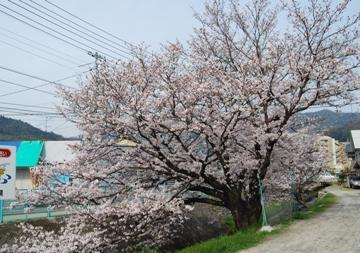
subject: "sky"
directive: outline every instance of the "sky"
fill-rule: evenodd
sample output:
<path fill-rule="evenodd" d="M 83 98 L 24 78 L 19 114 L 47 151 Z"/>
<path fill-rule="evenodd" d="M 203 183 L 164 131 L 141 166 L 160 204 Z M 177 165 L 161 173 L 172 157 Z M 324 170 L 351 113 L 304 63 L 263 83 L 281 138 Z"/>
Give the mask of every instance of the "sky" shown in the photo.
<path fill-rule="evenodd" d="M 75 136 L 79 134 L 73 124 L 65 121 L 57 115 L 28 115 L 40 112 L 55 112 L 55 106 L 60 104 L 61 99 L 53 94 L 57 88 L 51 84 L 40 88 L 43 92 L 31 89 L 22 92 L 14 93 L 25 88 L 10 83 L 26 86 L 37 86 L 47 82 L 2 69 L 2 67 L 39 77 L 46 80 L 53 81 L 78 74 L 78 76 L 62 81 L 60 83 L 76 88 L 80 80 L 84 78 L 83 72 L 88 70 L 94 64 L 94 58 L 88 55 L 86 51 L 81 50 L 32 27 L 0 11 L 0 99 L 1 105 L 0 114 L 10 117 L 23 120 L 41 129 L 58 133 L 68 137 Z M 194 27 L 197 23 L 193 16 L 194 11 L 202 11 L 203 5 L 201 0 L 108 0 L 104 1 L 94 0 L 51 0 L 50 2 L 70 12 L 120 38 L 134 44 L 144 43 L 156 51 L 161 43 L 178 40 L 184 42 L 189 39 Z M 1 0 L 0 5 L 0 10 L 49 32 L 58 35 L 37 23 L 46 24 L 47 21 L 16 5 L 17 4 L 44 17 L 50 18 L 32 9 L 29 5 L 44 11 L 36 2 L 68 18 L 72 18 L 44 0 L 24 1 L 15 0 L 9 1 Z M 49 26 L 89 45 L 90 43 L 48 22 Z M 120 45 L 125 45 L 121 41 L 105 35 Z M 34 22 L 25 18 L 21 14 L 36 21 Z M 12 108 L 21 108 L 21 112 Z M 94 49 L 98 49 L 97 45 L 93 44 Z M 90 26 L 90 29 L 100 33 Z M 20 15 L 11 11 L 17 11 Z M 20 106 L 14 104 L 27 105 Z"/>
<path fill-rule="evenodd" d="M 84 72 L 94 65 L 94 58 L 88 55 L 87 51 L 95 52 L 100 47 L 52 24 L 43 19 L 44 17 L 60 25 L 58 21 L 52 19 L 42 13 L 37 12 L 33 7 L 46 11 L 41 6 L 45 7 L 64 17 L 68 18 L 117 43 L 116 49 L 112 48 L 112 52 L 108 51 L 109 54 L 122 53 L 118 49 L 123 49 L 124 43 L 121 39 L 134 44 L 144 43 L 150 46 L 152 50 L 158 50 L 161 43 L 172 42 L 178 40 L 185 42 L 189 39 L 194 27 L 199 24 L 192 14 L 203 11 L 204 0 L 77 0 L 1 0 L 0 5 L 0 114 L 10 117 L 23 120 L 41 129 L 58 133 L 68 137 L 80 134 L 73 124 L 56 115 L 48 114 L 55 112 L 55 106 L 60 104 L 61 100 L 55 93 L 56 87 L 52 83 L 38 88 L 42 91 L 31 89 L 20 92 L 25 86 L 32 87 L 46 84 L 50 81 L 54 81 L 70 77 L 60 83 L 75 88 L 85 76 Z M 20 19 L 66 40 L 75 39 L 83 44 L 75 47 L 21 22 Z M 75 19 L 51 4 L 54 4 L 117 37 L 111 37 Z M 360 11 L 360 1 L 352 1 L 351 12 Z M 41 25 L 45 25 L 68 36 L 64 37 Z M 97 41 L 103 46 L 109 48 L 109 46 Z M 45 113 L 41 116 L 32 114 Z M 19 74 L 30 74 L 32 77 Z"/>

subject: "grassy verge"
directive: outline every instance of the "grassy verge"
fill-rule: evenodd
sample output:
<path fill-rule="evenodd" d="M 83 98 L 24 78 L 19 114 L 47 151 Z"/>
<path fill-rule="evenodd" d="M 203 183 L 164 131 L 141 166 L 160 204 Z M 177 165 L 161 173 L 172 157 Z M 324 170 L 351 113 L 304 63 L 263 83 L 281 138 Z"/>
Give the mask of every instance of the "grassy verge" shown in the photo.
<path fill-rule="evenodd" d="M 304 210 L 300 211 L 295 214 L 293 219 L 283 220 L 278 227 L 278 228 L 271 232 L 259 232 L 259 226 L 254 226 L 250 228 L 243 230 L 231 235 L 222 236 L 220 237 L 199 243 L 179 251 L 177 253 L 232 253 L 255 246 L 271 236 L 283 232 L 294 219 L 306 219 L 312 217 L 317 214 L 322 212 L 335 203 L 336 203 L 336 196 L 330 193 L 328 193 L 321 198 L 317 200 L 307 208 Z"/>
<path fill-rule="evenodd" d="M 294 216 L 295 219 L 306 219 L 310 218 L 315 215 L 322 212 L 328 208 L 329 207 L 336 203 L 336 196 L 330 193 L 328 193 L 321 198 L 315 201 L 314 203 L 304 210 L 297 212 Z"/>

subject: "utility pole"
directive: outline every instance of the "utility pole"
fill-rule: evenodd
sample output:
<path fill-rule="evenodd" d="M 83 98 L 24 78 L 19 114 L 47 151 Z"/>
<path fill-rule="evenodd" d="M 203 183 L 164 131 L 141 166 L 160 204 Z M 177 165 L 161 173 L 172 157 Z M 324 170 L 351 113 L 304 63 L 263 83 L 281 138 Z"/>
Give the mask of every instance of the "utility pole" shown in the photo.
<path fill-rule="evenodd" d="M 45 131 L 47 132 L 48 125 L 48 121 L 49 117 L 47 115 L 45 118 Z"/>
<path fill-rule="evenodd" d="M 100 74 L 99 71 L 99 61 L 104 61 L 105 63 L 106 59 L 106 58 L 101 55 L 97 52 L 94 53 L 90 51 L 88 51 L 88 55 L 89 55 L 95 59 L 95 63 L 96 77 L 95 75 L 96 79 L 97 84 L 98 83 Z"/>

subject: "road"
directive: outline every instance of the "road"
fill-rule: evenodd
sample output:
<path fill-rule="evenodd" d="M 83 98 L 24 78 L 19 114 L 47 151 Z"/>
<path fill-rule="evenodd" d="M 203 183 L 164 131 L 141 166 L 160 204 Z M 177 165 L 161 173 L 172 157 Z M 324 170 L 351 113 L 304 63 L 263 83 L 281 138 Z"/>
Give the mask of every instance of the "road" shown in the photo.
<path fill-rule="evenodd" d="M 241 251 L 238 253 L 360 253 L 360 190 L 342 190 L 336 187 L 332 187 L 327 189 L 338 197 L 338 203 L 319 215 L 310 219 L 297 222 L 289 227 L 285 232 L 266 241 L 258 246 L 247 250 Z"/>

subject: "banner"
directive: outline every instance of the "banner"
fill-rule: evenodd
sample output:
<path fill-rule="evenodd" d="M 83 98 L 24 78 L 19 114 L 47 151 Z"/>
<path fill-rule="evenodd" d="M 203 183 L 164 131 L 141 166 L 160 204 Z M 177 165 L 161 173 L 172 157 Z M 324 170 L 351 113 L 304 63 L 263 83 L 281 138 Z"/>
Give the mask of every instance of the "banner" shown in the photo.
<path fill-rule="evenodd" d="M 0 200 L 11 199 L 15 199 L 15 190 L 16 170 L 16 147 L 12 146 L 0 146 Z"/>

